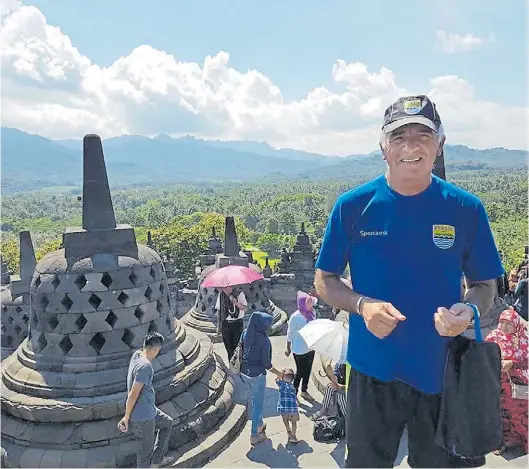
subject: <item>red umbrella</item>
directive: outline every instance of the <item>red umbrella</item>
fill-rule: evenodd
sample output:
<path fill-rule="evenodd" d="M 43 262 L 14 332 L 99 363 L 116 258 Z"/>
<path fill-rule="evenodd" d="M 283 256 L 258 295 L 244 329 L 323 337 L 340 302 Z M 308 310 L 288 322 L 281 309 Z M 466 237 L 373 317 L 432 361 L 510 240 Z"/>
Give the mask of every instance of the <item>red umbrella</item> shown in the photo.
<path fill-rule="evenodd" d="M 248 284 L 264 278 L 262 274 L 248 267 L 233 265 L 229 265 L 213 272 L 206 277 L 202 284 L 203 287 L 207 288 L 211 287 L 216 288 L 220 288 Z"/>

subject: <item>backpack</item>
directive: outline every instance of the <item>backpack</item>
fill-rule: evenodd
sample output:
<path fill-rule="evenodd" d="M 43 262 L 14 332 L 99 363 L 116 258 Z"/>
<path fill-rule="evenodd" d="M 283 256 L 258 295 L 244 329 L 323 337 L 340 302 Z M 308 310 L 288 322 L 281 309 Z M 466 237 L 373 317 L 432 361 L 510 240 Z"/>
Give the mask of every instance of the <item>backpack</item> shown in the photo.
<path fill-rule="evenodd" d="M 314 440 L 318 442 L 329 442 L 339 440 L 345 437 L 345 419 L 340 415 L 334 417 L 324 416 L 317 419 L 314 424 L 313 435 Z"/>

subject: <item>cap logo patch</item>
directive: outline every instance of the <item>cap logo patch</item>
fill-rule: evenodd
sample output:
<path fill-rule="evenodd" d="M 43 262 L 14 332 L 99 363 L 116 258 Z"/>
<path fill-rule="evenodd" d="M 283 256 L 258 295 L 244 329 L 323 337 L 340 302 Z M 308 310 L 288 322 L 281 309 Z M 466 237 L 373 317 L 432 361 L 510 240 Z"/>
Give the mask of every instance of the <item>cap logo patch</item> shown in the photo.
<path fill-rule="evenodd" d="M 422 101 L 418 99 L 413 99 L 415 100 L 410 100 L 403 103 L 403 109 L 406 114 L 410 115 L 414 115 L 420 113 L 423 108 L 423 106 Z"/>

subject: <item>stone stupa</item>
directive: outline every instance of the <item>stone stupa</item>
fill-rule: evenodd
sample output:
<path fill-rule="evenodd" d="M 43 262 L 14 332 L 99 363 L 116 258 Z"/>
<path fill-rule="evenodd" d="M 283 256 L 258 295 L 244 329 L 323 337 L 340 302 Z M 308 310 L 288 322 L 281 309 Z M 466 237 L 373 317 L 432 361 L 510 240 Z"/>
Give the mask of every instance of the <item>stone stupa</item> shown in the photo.
<path fill-rule="evenodd" d="M 167 279 L 161 258 L 152 248 L 137 244 L 134 231 L 129 225 L 116 225 L 100 138 L 90 134 L 83 140 L 83 228 L 68 228 L 64 235 L 64 248 L 47 255 L 36 266 L 31 285 L 30 329 L 28 337 L 2 364 L 1 410 L 2 414 L 2 466 L 7 467 L 135 467 L 137 443 L 130 433 L 120 433 L 116 426 L 125 411 L 127 370 L 131 354 L 140 347 L 147 332 L 155 330 L 163 334 L 165 341 L 160 354 L 153 363 L 157 405 L 176 420 L 169 444 L 171 466 L 200 467 L 227 445 L 246 421 L 246 409 L 235 402 L 234 385 L 214 353 L 212 341 L 200 332 L 187 329 L 170 312 Z"/>
<path fill-rule="evenodd" d="M 207 266 L 199 273 L 198 284 L 198 291 L 194 305 L 183 318 L 185 324 L 208 335 L 214 341 L 223 340 L 216 334 L 217 324 L 217 312 L 215 308 L 218 292 L 216 288 L 204 288 L 201 283 L 209 274 L 218 269 L 230 265 L 240 265 L 261 272 L 260 266 L 250 263 L 247 255 L 241 251 L 239 246 L 233 217 L 227 216 L 225 223 L 225 239 L 223 252 L 216 255 L 215 264 Z M 247 297 L 248 309 L 244 318 L 246 324 L 253 311 L 263 311 L 273 315 L 273 322 L 268 332 L 270 336 L 281 333 L 288 318 L 287 313 L 278 307 L 270 300 L 269 281 L 264 279 L 240 287 Z"/>
<path fill-rule="evenodd" d="M 1 305 L 1 360 L 12 354 L 27 336 L 30 313 L 30 286 L 36 263 L 36 261 L 34 249 L 29 231 L 22 231 L 19 235 L 20 244 L 19 255 L 20 275 L 10 276 L 6 264 L 2 261 L 2 267 L 3 271 L 0 297 Z"/>

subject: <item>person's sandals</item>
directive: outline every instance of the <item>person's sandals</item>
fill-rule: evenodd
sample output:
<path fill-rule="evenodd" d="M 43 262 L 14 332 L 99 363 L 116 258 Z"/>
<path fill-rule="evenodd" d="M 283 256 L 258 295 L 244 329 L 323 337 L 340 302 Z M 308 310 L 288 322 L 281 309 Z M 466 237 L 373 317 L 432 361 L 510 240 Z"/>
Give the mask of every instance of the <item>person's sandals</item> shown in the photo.
<path fill-rule="evenodd" d="M 265 423 L 260 427 L 258 429 L 258 433 L 263 434 L 265 434 L 267 426 L 266 427 L 266 423 Z"/>
<path fill-rule="evenodd" d="M 265 434 L 263 433 L 259 433 L 259 434 L 255 436 L 251 436 L 250 440 L 250 444 L 253 446 L 254 446 L 266 440 L 267 438 Z"/>
<path fill-rule="evenodd" d="M 289 443 L 294 444 L 299 443 L 299 439 L 296 438 L 298 437 L 291 435 L 289 435 L 288 442 Z"/>

